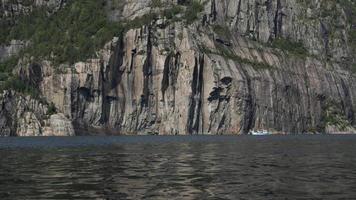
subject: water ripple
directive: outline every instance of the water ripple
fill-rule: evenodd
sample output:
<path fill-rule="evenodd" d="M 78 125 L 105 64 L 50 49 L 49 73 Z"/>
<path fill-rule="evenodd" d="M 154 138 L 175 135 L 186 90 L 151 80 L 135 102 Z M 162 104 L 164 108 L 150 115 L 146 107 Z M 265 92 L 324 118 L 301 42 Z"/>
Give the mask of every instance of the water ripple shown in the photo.
<path fill-rule="evenodd" d="M 117 137 L 100 138 L 96 146 L 94 140 L 99 138 L 86 138 L 76 137 L 80 145 L 76 146 L 72 140 L 72 146 L 60 144 L 67 143 L 67 139 L 48 139 L 53 146 L 49 147 L 45 145 L 46 138 L 39 139 L 36 146 L 29 146 L 29 142 L 23 139 L 11 139 L 12 145 L 0 140 L 0 199 L 156 199 L 356 199 L 356 192 L 354 188 L 356 184 L 356 136 L 317 137 L 301 136 L 288 136 L 283 137 L 258 138 L 254 137 L 224 137 L 225 139 L 214 137 L 196 137 L 192 139 L 179 137 L 149 138 L 149 142 L 133 137 L 121 139 Z"/>

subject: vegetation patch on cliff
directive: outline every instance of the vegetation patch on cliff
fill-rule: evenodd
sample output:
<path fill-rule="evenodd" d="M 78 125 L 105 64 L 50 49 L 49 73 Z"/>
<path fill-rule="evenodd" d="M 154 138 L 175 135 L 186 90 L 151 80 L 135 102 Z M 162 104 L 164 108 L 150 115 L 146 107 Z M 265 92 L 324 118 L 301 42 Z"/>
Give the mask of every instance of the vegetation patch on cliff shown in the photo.
<path fill-rule="evenodd" d="M 342 111 L 344 110 L 340 107 L 339 107 L 337 103 L 332 101 L 328 101 L 326 104 L 322 114 L 324 119 L 324 125 L 327 126 L 335 126 L 342 131 L 346 130 L 348 128 L 346 127 L 351 127 L 351 125 L 350 121 L 348 121 L 344 113 Z"/>
<path fill-rule="evenodd" d="M 184 14 L 184 18 L 188 24 L 190 24 L 194 22 L 194 21 L 198 19 L 198 14 L 202 12 L 204 8 L 202 4 L 199 1 L 195 0 L 190 0 L 192 1 L 187 1 L 189 2 L 187 6 L 186 10 Z"/>
<path fill-rule="evenodd" d="M 107 0 L 77 0 L 79 1 L 70 0 L 65 7 L 50 15 L 48 8 L 43 7 L 34 9 L 29 15 L 21 15 L 16 21 L 11 23 L 5 20 L 0 20 L 1 29 L 0 30 L 0 44 L 4 44 L 13 39 L 25 41 L 30 41 L 31 45 L 22 52 L 22 55 L 28 55 L 39 60 L 51 60 L 54 64 L 67 63 L 72 64 L 95 56 L 95 52 L 103 46 L 107 42 L 115 36 L 119 36 L 123 31 L 132 28 L 136 28 L 150 23 L 160 15 L 164 15 L 167 19 L 182 20 L 189 24 L 198 19 L 198 14 L 203 11 L 203 5 L 197 0 L 184 1 L 181 5 L 173 5 L 162 10 L 162 13 L 151 12 L 139 18 L 129 21 L 114 22 L 109 20 L 106 11 Z M 163 3 L 159 0 L 153 0 L 151 7 L 163 7 Z M 178 14 L 182 14 L 179 19 L 175 18 Z"/>
<path fill-rule="evenodd" d="M 57 113 L 57 109 L 53 102 L 52 102 L 48 104 L 47 115 L 50 116 Z"/>
<path fill-rule="evenodd" d="M 0 91 L 2 91 L 6 89 L 11 89 L 15 91 L 33 96 L 38 96 L 39 92 L 34 88 L 30 85 L 26 84 L 17 77 L 12 74 L 12 70 L 16 66 L 18 61 L 18 57 L 17 56 L 13 56 L 5 61 L 0 63 Z"/>
<path fill-rule="evenodd" d="M 281 37 L 273 40 L 272 44 L 271 42 L 271 47 L 274 48 L 280 49 L 288 52 L 294 55 L 301 56 L 306 56 L 308 55 L 308 51 L 307 50 L 301 42 L 294 42 L 288 39 L 282 38 Z"/>
<path fill-rule="evenodd" d="M 30 95 L 31 97 L 38 98 L 40 97 L 40 93 L 39 93 L 38 89 L 35 88 L 19 79 L 18 77 L 14 76 L 8 76 L 4 81 L 0 81 L 0 91 L 8 90 L 12 90 L 21 93 L 21 94 Z"/>
<path fill-rule="evenodd" d="M 232 38 L 232 35 L 228 27 L 227 26 L 217 25 L 213 25 L 212 28 L 214 32 L 215 33 L 219 36 L 225 38 L 225 39 L 229 39 Z"/>
<path fill-rule="evenodd" d="M 169 6 L 165 5 L 160 1 L 162 0 L 154 0 L 150 3 L 153 8 L 162 8 L 161 13 L 151 13 L 144 16 L 141 18 L 145 18 L 149 20 L 153 18 L 148 17 L 153 14 L 157 15 L 160 14 L 160 15 L 165 17 L 169 20 L 178 21 L 183 21 L 188 24 L 190 24 L 197 20 L 198 20 L 198 15 L 203 11 L 204 7 L 202 3 L 200 1 L 196 0 L 191 0 L 185 1 L 181 3 L 178 3 L 178 5 L 174 4 L 169 5 Z M 176 16 L 181 15 L 178 17 Z"/>
<path fill-rule="evenodd" d="M 210 49 L 203 45 L 199 47 L 201 52 L 208 54 L 213 54 L 221 56 L 227 59 L 233 60 L 242 64 L 246 64 L 251 66 L 255 69 L 257 70 L 270 69 L 270 70 L 275 68 L 274 67 L 265 62 L 261 62 L 254 60 L 243 58 L 232 51 L 218 44 L 216 47 L 218 48 L 215 50 Z"/>
<path fill-rule="evenodd" d="M 46 7 L 35 8 L 32 12 L 27 15 L 21 15 L 14 21 L 10 22 L 3 19 L 0 21 L 1 25 L 0 34 L 0 44 L 5 44 L 14 39 L 25 41 L 30 41 L 30 45 L 19 53 L 19 55 L 10 58 L 0 63 L 0 90 L 11 89 L 23 93 L 37 95 L 38 93 L 35 89 L 22 82 L 18 77 L 12 75 L 12 71 L 18 63 L 19 58 L 24 57 L 30 57 L 32 61 L 41 60 L 49 60 L 56 66 L 62 63 L 72 64 L 76 62 L 85 60 L 96 56 L 95 52 L 104 46 L 105 43 L 122 33 L 123 28 L 120 23 L 109 21 L 105 9 L 105 0 L 99 0 L 95 1 L 89 0 L 77 0 L 79 1 L 70 0 L 65 7 L 55 13 L 51 13 Z"/>
<path fill-rule="evenodd" d="M 105 10 L 105 0 L 99 0 L 95 1 L 89 0 L 82 0 L 78 1 L 69 1 L 67 5 L 56 13 L 49 15 L 45 7 L 35 9 L 29 16 L 21 15 L 15 25 L 11 27 L 7 27 L 5 35 L 7 36 L 5 40 L 16 39 L 26 41 L 30 41 L 32 44 L 21 53 L 27 54 L 37 59 L 45 59 L 53 61 L 55 64 L 64 63 L 73 63 L 91 57 L 95 56 L 95 52 L 103 46 L 109 40 L 120 33 L 122 29 L 119 23 L 110 22 L 107 18 Z"/>

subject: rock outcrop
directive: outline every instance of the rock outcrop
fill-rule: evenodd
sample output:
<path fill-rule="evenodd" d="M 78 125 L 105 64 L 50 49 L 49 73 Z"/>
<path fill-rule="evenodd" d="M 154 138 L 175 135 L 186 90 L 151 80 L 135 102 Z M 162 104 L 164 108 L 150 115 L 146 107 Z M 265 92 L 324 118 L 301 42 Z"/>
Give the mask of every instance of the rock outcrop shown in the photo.
<path fill-rule="evenodd" d="M 47 100 L 54 103 L 61 114 L 51 116 L 49 125 L 56 135 L 73 134 L 68 119 L 73 123 L 75 134 L 246 134 L 252 129 L 267 129 L 276 133 L 301 133 L 324 132 L 333 133 L 354 132 L 356 103 L 356 77 L 349 69 L 356 58 L 348 42 L 352 25 L 348 24 L 348 15 L 337 2 L 322 0 L 301 1 L 293 0 L 218 0 L 203 1 L 204 9 L 195 22 L 190 24 L 183 20 L 171 20 L 161 14 L 150 23 L 129 30 L 121 37 L 115 38 L 97 53 L 97 57 L 71 65 L 54 66 L 50 61 L 44 61 L 29 65 L 21 64 L 16 72 L 24 81 L 38 88 Z M 118 20 L 124 16 L 128 21 L 167 8 L 153 8 L 145 1 L 129 1 L 116 15 L 110 12 L 111 19 Z M 29 134 L 34 135 L 52 134 L 44 128 L 35 111 L 21 113 L 19 119 L 24 125 L 16 129 L 16 135 Z M 7 118 L 2 110 L 2 126 L 7 128 L 2 135 L 15 135 L 11 130 L 17 118 Z M 303 47 L 302 52 L 271 45 L 276 40 Z M 323 16 L 323 11 L 332 10 L 339 17 Z M 178 2 L 167 1 L 165 5 L 175 4 Z"/>
<path fill-rule="evenodd" d="M 12 91 L 4 91 L 0 96 L 0 136 L 74 136 L 74 130 L 71 122 L 65 117 L 61 114 L 54 114 L 48 113 L 48 105 L 42 103 L 38 100 L 34 99 L 29 96 L 23 96 Z"/>

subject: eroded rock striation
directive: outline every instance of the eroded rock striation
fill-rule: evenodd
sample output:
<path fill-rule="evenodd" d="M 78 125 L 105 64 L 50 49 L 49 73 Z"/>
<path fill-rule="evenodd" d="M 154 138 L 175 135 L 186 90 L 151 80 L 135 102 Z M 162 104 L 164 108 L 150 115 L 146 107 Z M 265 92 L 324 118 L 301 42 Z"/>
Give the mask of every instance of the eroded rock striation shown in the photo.
<path fill-rule="evenodd" d="M 2 97 L 1 119 L 2 135 L 52 135 L 125 134 L 246 134 L 252 129 L 267 129 L 276 133 L 306 133 L 321 132 L 334 133 L 353 132 L 355 123 L 356 78 L 350 69 L 356 58 L 350 42 L 350 32 L 354 27 L 348 20 L 347 10 L 337 3 L 324 0 L 299 1 L 295 0 L 218 0 L 201 1 L 202 10 L 192 22 L 187 22 L 179 12 L 174 19 L 165 16 L 162 11 L 180 5 L 185 9 L 185 1 L 167 1 L 154 8 L 148 1 L 132 1 L 123 3 L 121 9 L 110 9 L 109 16 L 112 20 L 133 20 L 146 17 L 153 13 L 157 14 L 149 23 L 130 28 L 120 37 L 115 37 L 97 52 L 97 57 L 73 64 L 63 64 L 58 67 L 47 60 L 28 62 L 23 60 L 14 71 L 23 81 L 39 89 L 48 102 L 53 102 L 59 114 L 55 114 L 46 119 L 46 107 L 33 100 L 18 96 L 11 92 L 5 92 Z M 337 17 L 330 15 L 324 16 L 323 12 L 332 9 Z M 109 1 L 108 6 L 112 6 L 113 1 Z"/>
<path fill-rule="evenodd" d="M 38 100 L 34 99 L 29 96 L 24 96 L 11 91 L 4 91 L 0 96 L 0 127 L 1 129 L 0 136 L 74 136 L 74 130 L 72 124 L 63 114 L 57 113 L 50 113 L 47 105 L 43 103 Z"/>

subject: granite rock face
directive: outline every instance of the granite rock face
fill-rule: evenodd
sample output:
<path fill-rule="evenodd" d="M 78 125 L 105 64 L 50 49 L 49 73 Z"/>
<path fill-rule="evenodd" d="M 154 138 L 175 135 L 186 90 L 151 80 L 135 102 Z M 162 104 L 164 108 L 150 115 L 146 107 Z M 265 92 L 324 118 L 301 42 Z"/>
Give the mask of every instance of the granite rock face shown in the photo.
<path fill-rule="evenodd" d="M 97 54 L 97 58 L 89 59 L 71 66 L 63 64 L 60 71 L 48 61 L 20 65 L 16 72 L 27 83 L 39 88 L 44 97 L 50 102 L 54 103 L 61 114 L 50 117 L 50 127 L 55 128 L 58 135 L 68 132 L 72 135 L 69 119 L 72 123 L 76 134 L 245 134 L 254 129 L 267 129 L 276 133 L 301 133 L 324 132 L 333 133 L 354 132 L 355 121 L 356 77 L 348 68 L 356 57 L 348 43 L 350 37 L 348 33 L 352 26 L 347 21 L 347 14 L 338 3 L 322 0 L 299 1 L 295 0 L 211 0 L 203 2 L 204 10 L 193 23 L 187 23 L 182 20 L 173 21 L 161 15 L 150 23 L 127 31 L 124 35 L 109 42 Z M 166 8 L 153 8 L 145 1 L 129 1 L 119 10 L 111 9 L 109 14 L 112 20 L 124 19 L 131 20 Z M 35 118 L 36 112 L 21 112 L 21 119 L 26 125 L 18 127 L 16 135 L 39 135 L 46 133 L 41 122 L 42 117 Z M 278 39 L 303 45 L 306 50 L 302 53 L 269 45 Z M 339 17 L 322 16 L 322 12 L 332 9 Z M 182 4 L 182 1 L 166 1 L 163 5 Z M 3 124 L 11 124 L 7 117 L 2 117 Z M 11 135 L 12 126 L 5 126 L 9 127 L 4 135 Z"/>
<path fill-rule="evenodd" d="M 34 99 L 29 96 L 23 96 L 16 93 L 12 91 L 4 91 L 0 96 L 0 127 L 1 129 L 0 136 L 74 136 L 74 130 L 71 122 L 61 114 L 48 114 L 48 105 L 44 104 L 39 101 Z"/>

